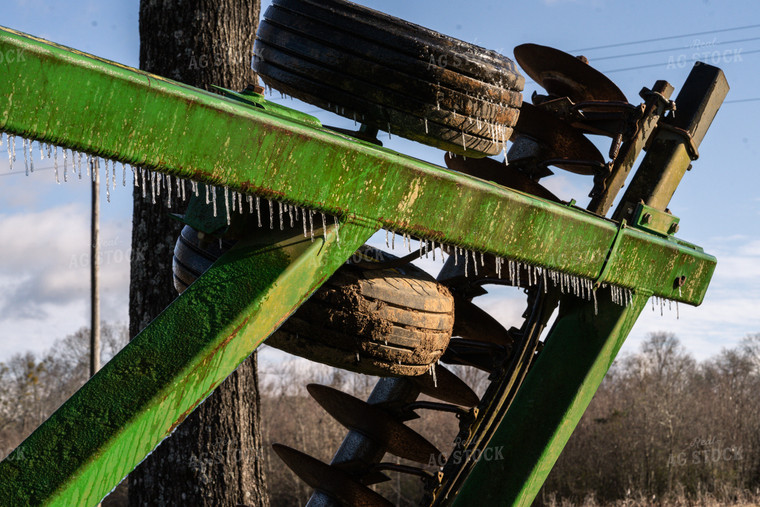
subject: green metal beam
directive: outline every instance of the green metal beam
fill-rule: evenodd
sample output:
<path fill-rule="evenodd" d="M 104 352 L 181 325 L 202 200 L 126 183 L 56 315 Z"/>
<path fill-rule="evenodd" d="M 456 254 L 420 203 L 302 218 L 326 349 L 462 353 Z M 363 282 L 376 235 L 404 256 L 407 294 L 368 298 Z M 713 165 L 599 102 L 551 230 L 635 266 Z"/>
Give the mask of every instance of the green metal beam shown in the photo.
<path fill-rule="evenodd" d="M 84 506 L 97 504 L 202 401 L 376 230 L 345 222 L 338 230 L 332 225 L 313 242 L 288 232 L 272 231 L 270 235 L 238 245 L 222 257 L 0 464 L 0 504 L 9 506 L 46 505 Z"/>
<path fill-rule="evenodd" d="M 628 307 L 622 307 L 612 303 L 608 297 L 599 297 L 598 316 L 595 312 L 594 304 L 575 298 L 564 298 L 559 315 L 536 362 L 532 367 L 504 419 L 488 444 L 491 452 L 483 454 L 495 459 L 478 461 L 452 504 L 456 506 L 481 505 L 509 505 L 530 506 L 590 402 L 648 299 L 648 294 L 636 293 Z"/>
<path fill-rule="evenodd" d="M 178 176 L 284 201 L 366 224 L 508 258 L 595 280 L 608 263 L 606 282 L 693 304 L 701 304 L 716 260 L 685 244 L 623 230 L 619 236 L 617 224 L 579 209 L 548 202 L 378 147 L 318 126 L 317 122 L 260 99 L 256 105 L 226 98 L 64 48 L 6 29 L 0 29 L 0 51 L 22 55 L 12 61 L 0 62 L 0 130 Z M 620 255 L 607 259 L 617 236 Z M 672 280 L 687 275 L 685 286 L 675 289 Z"/>

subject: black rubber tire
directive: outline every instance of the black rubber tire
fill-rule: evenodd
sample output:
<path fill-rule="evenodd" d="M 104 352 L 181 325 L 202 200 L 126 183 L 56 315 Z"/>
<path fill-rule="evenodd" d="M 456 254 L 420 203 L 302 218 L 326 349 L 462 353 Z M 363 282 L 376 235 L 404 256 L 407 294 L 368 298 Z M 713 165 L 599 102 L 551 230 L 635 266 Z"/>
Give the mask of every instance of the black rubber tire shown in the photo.
<path fill-rule="evenodd" d="M 425 272 L 412 265 L 391 269 L 364 269 L 346 263 L 274 333 L 267 339 L 266 344 L 295 355 L 340 368 L 361 373 L 383 376 L 397 375 L 414 376 L 426 373 L 444 353 L 451 337 L 454 321 L 454 299 L 450 292 Z M 181 293 L 217 259 L 231 244 L 219 245 L 218 240 L 206 243 L 200 240 L 195 230 L 186 225 L 182 231 L 175 246 L 173 262 L 175 288 Z M 365 245 L 355 254 L 363 261 L 396 259 L 391 255 Z"/>
<path fill-rule="evenodd" d="M 274 0 L 260 24 L 254 51 L 254 68 L 269 86 L 300 99 L 383 130 L 449 151 L 470 156 L 494 155 L 501 151 L 519 117 L 524 80 L 511 60 L 499 54 L 344 0 Z"/>

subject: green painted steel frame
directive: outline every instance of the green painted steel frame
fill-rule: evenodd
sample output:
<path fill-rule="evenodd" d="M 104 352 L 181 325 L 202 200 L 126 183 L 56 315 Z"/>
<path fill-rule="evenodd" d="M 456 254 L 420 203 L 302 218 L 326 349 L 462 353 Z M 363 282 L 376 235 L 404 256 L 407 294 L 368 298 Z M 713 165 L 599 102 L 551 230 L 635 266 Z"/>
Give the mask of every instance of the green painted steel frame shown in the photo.
<path fill-rule="evenodd" d="M 178 176 L 280 200 L 368 224 L 482 252 L 487 252 L 594 280 L 608 263 L 606 282 L 634 289 L 644 288 L 661 297 L 693 304 L 701 304 L 715 265 L 715 259 L 690 246 L 643 234 L 630 229 L 623 230 L 619 242 L 620 255 L 607 259 L 619 225 L 579 209 L 550 202 L 417 160 L 335 132 L 272 112 L 76 52 L 5 29 L 0 29 L 0 50 L 23 54 L 23 61 L 0 62 L 0 130 Z M 686 284 L 676 289 L 672 281 L 685 275 Z"/>
<path fill-rule="evenodd" d="M 562 301 L 559 314 L 546 340 L 546 344 L 536 362 L 532 367 L 504 419 L 488 444 L 489 453 L 483 455 L 500 458 L 478 461 L 452 503 L 456 506 L 479 505 L 509 505 L 530 506 L 581 418 L 642 310 L 649 296 L 643 292 L 637 292 L 627 307 L 617 306 L 607 297 L 598 296 L 598 313 L 592 303 L 568 297 Z"/>
<path fill-rule="evenodd" d="M 0 28 L 0 49 L 22 57 L 0 63 L 0 130 L 181 177 L 272 198 L 340 216 L 342 244 L 334 242 L 334 230 L 315 244 L 281 236 L 268 243 L 238 248 L 223 258 L 0 465 L 0 499 L 13 505 L 95 503 L 166 435 L 376 229 L 383 227 L 576 275 L 632 288 L 636 294 L 627 309 L 601 298 L 598 317 L 590 304 L 566 299 L 546 347 L 490 445 L 505 445 L 507 462 L 497 464 L 499 475 L 479 463 L 462 489 L 459 503 L 529 503 L 545 478 L 650 294 L 699 305 L 715 268 L 715 259 L 691 245 L 625 227 L 570 206 L 559 205 L 460 174 L 321 128 L 315 120 L 261 100 L 258 106 L 215 95 Z M 679 289 L 673 282 L 684 275 L 687 283 Z M 545 402 L 547 398 L 559 400 L 556 408 Z M 552 370 L 561 361 L 566 367 Z"/>

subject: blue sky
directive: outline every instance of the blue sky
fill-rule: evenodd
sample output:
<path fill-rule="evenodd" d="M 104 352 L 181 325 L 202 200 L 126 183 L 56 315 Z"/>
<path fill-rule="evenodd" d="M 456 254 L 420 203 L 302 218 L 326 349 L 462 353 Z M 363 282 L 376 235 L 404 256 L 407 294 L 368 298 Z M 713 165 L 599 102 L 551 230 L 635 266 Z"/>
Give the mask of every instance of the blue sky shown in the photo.
<path fill-rule="evenodd" d="M 757 4 L 749 0 L 730 2 L 689 1 L 657 2 L 614 2 L 610 0 L 548 0 L 533 2 L 398 0 L 360 0 L 361 3 L 511 56 L 513 46 L 530 41 L 586 55 L 592 64 L 616 82 L 632 103 L 639 103 L 638 91 L 644 86 L 651 87 L 657 79 L 667 79 L 678 92 L 696 57 L 723 68 L 732 89 L 700 149 L 701 157 L 686 176 L 669 208 L 682 219 L 679 236 L 703 247 L 719 259 L 718 269 L 704 306 L 695 309 L 681 307 L 679 320 L 674 312 L 645 311 L 623 350 L 634 351 L 649 331 L 674 331 L 693 354 L 702 359 L 760 329 L 760 175 L 756 167 L 760 97 L 756 84 L 760 76 L 760 26 L 755 26 Z M 84 179 L 56 185 L 51 170 L 39 170 L 26 178 L 21 171 L 8 172 L 6 146 L 0 148 L 0 260 L 0 334 L 0 359 L 28 349 L 37 351 L 89 322 L 88 298 L 89 186 Z M 139 64 L 138 1 L 65 1 L 5 0 L 0 24 L 132 66 Z M 131 192 L 118 186 L 103 207 L 103 317 L 109 321 L 127 321 Z M 544 182 L 563 198 L 584 202 L 590 180 L 559 173 Z M 504 290 L 479 302 L 506 321 L 519 315 L 519 297 Z M 443 153 L 394 137 L 383 142 L 393 149 L 441 164 Z M 341 124 L 341 120 L 327 113 L 317 114 L 326 124 Z M 314 106 L 287 102 L 304 111 L 315 112 Z M 530 83 L 526 87 L 526 97 L 536 88 Z M 47 161 L 35 161 L 40 169 L 48 166 Z"/>

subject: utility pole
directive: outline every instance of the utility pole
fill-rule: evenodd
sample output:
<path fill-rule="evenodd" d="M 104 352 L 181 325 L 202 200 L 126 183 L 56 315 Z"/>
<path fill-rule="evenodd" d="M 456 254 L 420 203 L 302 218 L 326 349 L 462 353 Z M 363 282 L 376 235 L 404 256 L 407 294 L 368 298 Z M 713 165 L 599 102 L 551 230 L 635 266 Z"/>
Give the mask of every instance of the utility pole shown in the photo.
<path fill-rule="evenodd" d="M 100 368 L 100 312 L 99 289 L 99 180 L 99 164 L 94 158 L 91 162 L 92 186 L 91 233 L 90 255 L 91 281 L 91 325 L 90 348 L 90 376 L 93 376 Z"/>

